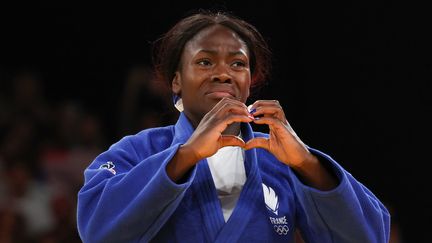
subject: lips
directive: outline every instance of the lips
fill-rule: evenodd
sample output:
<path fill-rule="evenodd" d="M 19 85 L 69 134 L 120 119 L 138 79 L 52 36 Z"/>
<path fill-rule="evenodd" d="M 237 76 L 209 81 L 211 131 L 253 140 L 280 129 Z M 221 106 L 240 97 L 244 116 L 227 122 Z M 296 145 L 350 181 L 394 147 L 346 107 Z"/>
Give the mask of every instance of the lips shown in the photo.
<path fill-rule="evenodd" d="M 219 88 L 217 89 L 212 89 L 206 92 L 205 94 L 212 97 L 217 98 L 221 98 L 226 97 L 235 98 L 236 96 L 234 91 L 230 89 L 223 88 Z"/>

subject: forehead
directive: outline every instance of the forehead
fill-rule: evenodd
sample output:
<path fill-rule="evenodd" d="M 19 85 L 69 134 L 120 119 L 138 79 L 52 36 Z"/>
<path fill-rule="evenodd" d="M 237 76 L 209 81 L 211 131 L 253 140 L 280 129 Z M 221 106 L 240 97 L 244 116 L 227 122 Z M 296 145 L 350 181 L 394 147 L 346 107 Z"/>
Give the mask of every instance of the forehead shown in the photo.
<path fill-rule="evenodd" d="M 240 37 L 237 33 L 227 27 L 220 25 L 214 25 L 206 28 L 197 33 L 194 37 L 187 42 L 184 49 L 190 51 L 200 49 L 212 49 L 227 48 L 231 51 L 241 51 L 246 54 L 248 53 L 248 49 L 246 44 Z"/>

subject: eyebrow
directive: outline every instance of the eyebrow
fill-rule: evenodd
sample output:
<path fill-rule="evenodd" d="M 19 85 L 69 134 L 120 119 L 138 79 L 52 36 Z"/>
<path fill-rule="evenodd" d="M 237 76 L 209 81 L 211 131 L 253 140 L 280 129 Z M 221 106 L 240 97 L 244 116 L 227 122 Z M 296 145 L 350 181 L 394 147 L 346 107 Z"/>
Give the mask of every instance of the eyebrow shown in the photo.
<path fill-rule="evenodd" d="M 208 53 L 214 55 L 215 55 L 219 52 L 215 50 L 203 49 L 198 52 L 201 52 Z M 232 52 L 229 52 L 229 55 L 232 56 L 240 55 L 247 56 L 246 54 L 240 51 L 236 51 Z"/>

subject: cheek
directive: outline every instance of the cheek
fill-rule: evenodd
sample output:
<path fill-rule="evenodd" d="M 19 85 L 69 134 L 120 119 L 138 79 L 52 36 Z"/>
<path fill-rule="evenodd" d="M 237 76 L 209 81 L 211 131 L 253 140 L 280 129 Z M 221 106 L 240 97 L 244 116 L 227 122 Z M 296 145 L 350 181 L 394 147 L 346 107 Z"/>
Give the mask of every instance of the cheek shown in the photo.
<path fill-rule="evenodd" d="M 251 84 L 251 78 L 249 72 L 248 74 L 244 74 L 242 78 L 241 79 L 241 91 L 244 96 L 245 94 L 245 98 L 247 98 L 249 96 Z"/>
<path fill-rule="evenodd" d="M 200 82 L 199 76 L 190 72 L 186 72 L 186 75 L 183 76 L 182 83 L 182 96 L 186 96 L 192 99 L 192 97 L 196 96 L 199 92 Z"/>
<path fill-rule="evenodd" d="M 208 72 L 203 72 L 199 70 L 197 70 L 193 68 L 186 68 L 184 71 L 184 75 L 183 84 L 188 86 L 189 88 L 194 90 L 199 88 L 203 82 L 204 82 L 209 79 L 210 75 Z"/>

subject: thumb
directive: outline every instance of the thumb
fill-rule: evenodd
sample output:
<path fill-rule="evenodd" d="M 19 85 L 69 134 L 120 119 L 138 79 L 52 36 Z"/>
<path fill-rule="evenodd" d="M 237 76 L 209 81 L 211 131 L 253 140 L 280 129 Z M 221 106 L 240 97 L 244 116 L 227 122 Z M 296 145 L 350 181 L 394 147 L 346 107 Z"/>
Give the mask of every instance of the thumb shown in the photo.
<path fill-rule="evenodd" d="M 265 138 L 254 138 L 250 140 L 246 143 L 246 144 L 244 148 L 246 150 L 254 148 L 262 148 L 268 150 L 269 148 L 269 139 Z"/>
<path fill-rule="evenodd" d="M 235 146 L 244 147 L 245 145 L 245 143 L 240 137 L 232 135 L 222 135 L 219 140 L 220 142 L 221 147 L 230 146 Z"/>

